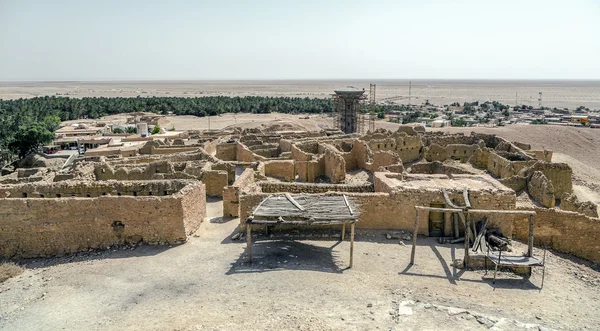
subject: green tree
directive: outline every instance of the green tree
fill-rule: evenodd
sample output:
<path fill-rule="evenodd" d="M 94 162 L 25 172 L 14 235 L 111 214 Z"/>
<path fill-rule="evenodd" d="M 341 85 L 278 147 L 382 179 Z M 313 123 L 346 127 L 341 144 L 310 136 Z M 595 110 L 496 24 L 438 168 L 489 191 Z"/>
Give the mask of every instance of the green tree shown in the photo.
<path fill-rule="evenodd" d="M 42 144 L 49 143 L 55 137 L 54 133 L 47 129 L 42 123 L 34 122 L 19 127 L 19 131 L 15 135 L 14 140 L 9 144 L 9 148 L 16 154 L 22 158 L 31 151 L 37 150 Z"/>
<path fill-rule="evenodd" d="M 160 132 L 160 127 L 161 126 L 158 125 L 154 126 L 154 127 L 151 132 L 152 135 L 157 134 Z"/>

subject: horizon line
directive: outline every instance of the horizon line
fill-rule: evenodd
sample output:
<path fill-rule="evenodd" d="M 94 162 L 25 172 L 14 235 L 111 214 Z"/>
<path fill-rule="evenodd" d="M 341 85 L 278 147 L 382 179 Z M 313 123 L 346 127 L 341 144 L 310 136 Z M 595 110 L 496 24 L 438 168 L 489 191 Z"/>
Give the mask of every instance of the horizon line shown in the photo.
<path fill-rule="evenodd" d="M 270 81 L 274 82 L 281 81 L 369 81 L 373 82 L 380 81 L 522 81 L 526 82 L 539 81 L 561 81 L 584 82 L 600 82 L 600 79 L 582 78 L 413 78 L 381 78 L 377 79 L 361 78 L 272 78 L 250 79 L 230 79 L 225 79 L 111 79 L 69 80 L 0 80 L 0 84 L 13 83 L 104 83 L 127 82 L 263 82 Z"/>

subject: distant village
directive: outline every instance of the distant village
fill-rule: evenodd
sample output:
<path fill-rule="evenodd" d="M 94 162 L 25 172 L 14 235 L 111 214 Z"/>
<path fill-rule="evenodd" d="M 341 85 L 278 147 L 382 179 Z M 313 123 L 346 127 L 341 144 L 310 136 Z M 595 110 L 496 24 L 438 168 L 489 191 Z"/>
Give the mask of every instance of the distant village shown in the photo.
<path fill-rule="evenodd" d="M 378 114 L 378 118 L 401 124 L 413 123 L 419 123 L 429 127 L 435 128 L 455 126 L 502 126 L 511 124 L 526 125 L 555 125 L 581 127 L 600 128 L 600 111 L 581 106 L 574 110 L 544 107 L 534 107 L 525 105 L 517 106 L 505 105 L 495 101 L 482 103 L 476 102 L 462 104 L 458 103 L 442 106 L 432 105 L 427 100 L 424 104 L 416 106 L 402 106 L 400 110 L 389 110 Z"/>

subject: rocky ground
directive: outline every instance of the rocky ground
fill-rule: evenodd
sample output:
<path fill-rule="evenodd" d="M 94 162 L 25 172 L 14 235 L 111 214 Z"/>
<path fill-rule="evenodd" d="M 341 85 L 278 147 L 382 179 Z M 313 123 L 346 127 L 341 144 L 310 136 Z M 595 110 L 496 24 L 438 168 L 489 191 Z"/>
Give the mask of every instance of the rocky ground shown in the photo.
<path fill-rule="evenodd" d="M 462 257 L 461 245 L 440 245 L 433 239 L 419 238 L 415 265 L 409 266 L 410 242 L 402 235 L 381 231 L 359 231 L 356 237 L 354 267 L 348 270 L 349 241 L 339 242 L 339 229 L 306 232 L 276 233 L 271 238 L 255 230 L 258 237 L 254 247 L 254 264 L 246 263 L 244 253 L 245 241 L 230 239 L 236 234 L 238 220 L 221 218 L 221 201 L 211 201 L 208 207 L 209 218 L 187 244 L 175 246 L 130 246 L 83 253 L 65 257 L 22 261 L 24 272 L 0 284 L 0 330 L 288 330 L 292 329 L 311 330 L 543 330 L 547 329 L 594 330 L 600 328 L 600 273 L 581 261 L 549 252 L 544 287 L 540 290 L 541 270 L 536 269 L 530 280 L 505 272 L 500 273 L 495 288 L 491 282 L 491 274 L 480 271 L 463 271 L 452 267 L 452 260 Z"/>

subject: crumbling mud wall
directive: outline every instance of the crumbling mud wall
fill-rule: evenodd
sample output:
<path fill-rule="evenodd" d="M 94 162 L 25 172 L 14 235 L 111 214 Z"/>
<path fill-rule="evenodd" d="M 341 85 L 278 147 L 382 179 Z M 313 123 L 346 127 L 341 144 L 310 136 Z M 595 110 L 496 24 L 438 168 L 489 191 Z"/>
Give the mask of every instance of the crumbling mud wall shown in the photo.
<path fill-rule="evenodd" d="M 558 209 L 550 209 L 535 207 L 536 215 L 534 219 L 534 242 L 536 246 L 547 247 L 582 258 L 589 260 L 595 263 L 600 263 L 600 242 L 597 235 L 600 224 L 600 219 L 586 216 L 582 214 Z M 527 218 L 522 217 L 514 220 L 514 238 L 527 242 L 528 237 L 529 225 Z"/>
<path fill-rule="evenodd" d="M 560 205 L 560 209 L 567 211 L 571 211 L 580 213 L 590 217 L 597 218 L 599 217 L 598 210 L 598 205 L 590 201 L 580 201 L 576 195 L 568 193 L 565 193 L 562 197 Z"/>
<path fill-rule="evenodd" d="M 257 192 L 259 190 L 255 181 L 255 171 L 251 168 L 247 168 L 242 173 L 235 181 L 233 185 L 224 188 L 223 193 L 223 216 L 230 217 L 239 217 L 240 195 L 247 193 Z"/>
<path fill-rule="evenodd" d="M 331 183 L 336 184 L 344 181 L 346 173 L 346 163 L 344 159 L 340 154 L 336 152 L 334 147 L 329 145 L 325 145 L 324 148 L 323 163 L 324 161 L 324 175 L 329 179 Z"/>
<path fill-rule="evenodd" d="M 423 174 L 447 174 L 445 175 L 454 174 L 473 174 L 465 169 L 449 164 L 445 164 L 436 160 L 435 162 L 426 162 L 413 164 L 410 168 L 410 173 Z"/>
<path fill-rule="evenodd" d="M 24 258 L 54 256 L 122 244 L 142 242 L 152 244 L 172 244 L 185 242 L 190 234 L 196 231 L 205 216 L 205 198 L 204 185 L 196 181 L 178 181 L 175 186 L 173 182 L 150 182 L 143 185 L 164 189 L 165 187 L 178 188 L 174 193 L 164 196 L 101 195 L 96 197 L 25 198 L 17 197 L 0 198 L 0 207 L 2 213 L 0 220 L 0 256 L 7 258 Z M 78 183 L 79 191 L 86 192 L 93 191 L 94 187 L 86 187 L 90 183 Z M 55 191 L 68 188 L 63 185 L 55 185 Z M 64 197 L 74 190 L 62 190 Z M 103 186 L 103 182 L 95 182 L 94 186 Z M 1 195 L 6 196 L 6 191 Z"/>
<path fill-rule="evenodd" d="M 262 193 L 316 193 L 339 192 L 373 192 L 373 185 L 369 183 L 348 185 L 344 184 L 325 184 L 303 183 L 292 183 L 274 182 L 263 181 L 256 183 L 260 186 Z"/>
<path fill-rule="evenodd" d="M 369 148 L 373 152 L 385 151 L 397 153 L 403 163 L 409 163 L 421 158 L 423 150 L 422 147 L 423 147 L 421 139 L 416 133 L 413 128 L 404 128 L 400 127 L 397 132 L 392 132 L 382 129 L 377 130 L 362 137 L 361 140 L 366 142 Z M 408 130 L 416 135 L 410 135 L 402 130 Z"/>
<path fill-rule="evenodd" d="M 55 198 L 78 197 L 97 197 L 110 195 L 117 196 L 166 196 L 171 195 L 177 192 L 187 185 L 197 181 L 183 180 L 164 180 L 142 181 L 111 181 L 64 181 L 53 183 L 47 183 L 47 182 L 0 186 L 0 198 Z"/>
<path fill-rule="evenodd" d="M 230 142 L 226 143 L 221 143 L 216 145 L 216 157 L 221 160 L 226 161 L 236 161 L 237 159 L 237 143 L 233 142 Z"/>
<path fill-rule="evenodd" d="M 559 198 L 563 196 L 564 194 L 572 192 L 572 169 L 568 164 L 564 163 L 537 162 L 531 167 L 531 171 L 539 171 L 552 183 L 556 197 Z"/>
<path fill-rule="evenodd" d="M 538 161 L 534 160 L 516 161 L 511 161 L 496 152 L 490 152 L 488 157 L 487 170 L 494 175 L 501 178 L 507 178 L 519 174 L 520 171 L 528 167 L 530 167 Z"/>
<path fill-rule="evenodd" d="M 389 193 L 358 193 L 350 192 L 344 193 L 355 201 L 360 216 L 357 228 L 378 229 L 387 229 L 413 231 L 416 214 L 415 206 L 427 206 L 431 203 L 444 203 L 443 194 L 439 191 L 428 190 L 430 191 L 409 191 L 399 192 L 393 191 Z M 484 192 L 472 192 L 471 197 L 473 208 L 480 209 L 515 209 L 515 194 L 505 194 L 497 196 Z M 270 193 L 247 194 L 240 197 L 240 225 L 245 226 L 245 221 L 254 209 Z M 504 233 L 512 234 L 513 218 L 495 215 L 490 215 L 488 225 L 499 228 Z M 429 213 L 420 211 L 418 234 L 429 236 Z M 459 202 L 462 197 L 462 192 L 452 192 L 449 197 Z M 446 232 L 451 233 L 450 218 L 447 216 Z"/>
<path fill-rule="evenodd" d="M 274 160 L 270 161 L 265 161 L 264 166 L 265 176 L 277 178 L 286 181 L 291 182 L 295 180 L 295 169 L 293 160 Z"/>
<path fill-rule="evenodd" d="M 530 195 L 539 203 L 544 207 L 549 208 L 553 208 L 555 205 L 555 192 L 554 188 L 552 184 L 546 177 L 543 173 L 539 171 L 535 171 L 531 176 L 528 181 L 527 187 Z"/>

